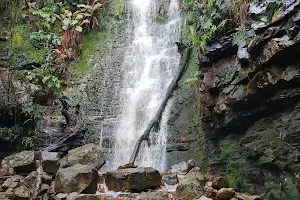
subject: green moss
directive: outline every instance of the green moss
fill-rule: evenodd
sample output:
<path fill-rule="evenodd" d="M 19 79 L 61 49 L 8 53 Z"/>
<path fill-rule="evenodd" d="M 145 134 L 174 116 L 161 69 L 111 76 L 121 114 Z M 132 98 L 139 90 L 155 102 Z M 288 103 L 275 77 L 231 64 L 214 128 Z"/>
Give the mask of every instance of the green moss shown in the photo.
<path fill-rule="evenodd" d="M 124 5 L 124 0 L 116 0 L 116 2 L 114 12 L 114 16 L 118 18 L 120 18 L 120 16 L 124 13 L 125 3 Z"/>
<path fill-rule="evenodd" d="M 239 173 L 236 171 L 235 170 L 228 172 L 226 175 L 226 176 L 229 187 L 236 188 L 238 188 L 238 183 Z"/>
<path fill-rule="evenodd" d="M 13 51 L 16 52 L 20 52 L 24 53 L 27 57 L 35 62 L 43 62 L 48 52 L 48 49 L 44 48 L 42 49 L 38 49 L 36 48 L 30 43 L 29 38 L 29 32 L 26 27 L 25 25 L 18 25 L 13 28 L 12 40 L 10 41 L 12 42 L 11 46 Z"/>
<path fill-rule="evenodd" d="M 72 65 L 71 72 L 75 73 L 76 74 L 85 74 L 88 72 L 88 68 L 89 58 L 92 56 L 96 55 L 97 51 L 97 46 L 102 44 L 106 42 L 108 37 L 108 35 L 107 31 L 103 28 L 100 32 L 98 28 L 94 29 L 86 35 L 83 36 L 83 38 L 81 48 L 81 54 L 78 61 Z"/>
<path fill-rule="evenodd" d="M 241 153 L 240 150 L 239 141 L 239 137 L 235 137 L 234 136 L 230 137 L 227 137 L 221 140 L 220 143 L 221 157 L 226 163 L 226 174 L 228 181 L 229 188 L 230 187 L 232 187 L 244 192 L 254 193 L 254 186 L 251 179 L 253 177 L 260 177 L 258 173 L 259 173 L 259 170 L 258 170 L 249 163 L 247 161 Z"/>
<path fill-rule="evenodd" d="M 285 199 L 292 200 L 296 200 L 300 199 L 300 193 L 296 185 L 292 180 L 291 177 L 280 177 L 280 179 L 276 181 L 270 181 L 265 183 L 265 192 L 261 195 L 266 199 L 278 200 Z"/>
<path fill-rule="evenodd" d="M 193 48 L 190 55 L 188 63 L 187 68 L 180 82 L 179 81 L 179 86 L 182 87 L 188 87 L 192 84 L 194 84 L 197 80 L 198 82 L 198 73 L 199 75 L 198 67 L 198 63 L 197 52 L 195 48 Z"/>
<path fill-rule="evenodd" d="M 7 0 L 1 0 L 0 5 L 0 12 L 1 12 L 7 9 L 8 5 L 9 5 L 9 1 Z"/>

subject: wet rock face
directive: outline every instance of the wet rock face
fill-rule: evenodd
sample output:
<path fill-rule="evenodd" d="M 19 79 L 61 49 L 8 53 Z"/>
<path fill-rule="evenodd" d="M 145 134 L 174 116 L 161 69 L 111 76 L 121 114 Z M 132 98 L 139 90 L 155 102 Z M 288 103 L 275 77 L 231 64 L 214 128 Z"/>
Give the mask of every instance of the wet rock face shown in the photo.
<path fill-rule="evenodd" d="M 268 184 L 274 180 L 277 189 L 282 190 L 282 194 L 267 194 L 266 199 L 273 195 L 274 199 L 287 198 L 299 198 L 295 183 L 299 179 L 294 175 L 299 173 L 299 160 L 300 151 L 298 147 L 300 140 L 299 136 L 300 94 L 300 59 L 298 52 L 300 45 L 299 17 L 300 9 L 300 0 L 290 1 L 253 1 L 249 7 L 249 14 L 246 19 L 245 28 L 238 31 L 233 30 L 225 33 L 209 44 L 205 54 L 199 56 L 200 66 L 201 116 L 205 140 L 206 163 L 216 172 L 225 170 L 229 179 L 229 184 L 238 184 L 245 191 L 247 187 L 249 192 L 256 193 L 262 193 L 265 188 L 276 187 Z M 288 189 L 280 189 L 279 185 L 282 178 L 286 178 L 291 181 L 292 189 L 295 193 L 294 197 L 286 197 Z M 234 163 L 246 163 L 240 164 L 236 167 Z"/>
<path fill-rule="evenodd" d="M 121 169 L 113 171 L 107 173 L 105 181 L 107 186 L 109 190 L 118 191 L 143 191 L 149 189 L 153 189 L 161 185 L 161 180 L 162 180 L 161 176 L 158 171 L 152 168 L 148 167 L 145 168 L 142 167 L 138 168 L 133 168 Z"/>

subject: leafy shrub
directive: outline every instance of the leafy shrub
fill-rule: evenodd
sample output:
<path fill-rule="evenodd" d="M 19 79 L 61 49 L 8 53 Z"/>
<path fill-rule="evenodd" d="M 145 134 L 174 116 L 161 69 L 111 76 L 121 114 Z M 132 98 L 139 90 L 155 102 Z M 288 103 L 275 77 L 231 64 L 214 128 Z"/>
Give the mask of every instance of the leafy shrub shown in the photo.
<path fill-rule="evenodd" d="M 53 74 L 50 67 L 48 66 L 44 66 L 41 68 L 37 68 L 33 70 L 25 72 L 25 80 L 27 80 L 30 84 L 32 92 L 33 90 L 34 101 L 43 105 L 49 105 L 54 99 L 60 91 L 61 89 L 61 81 L 58 77 Z"/>
<path fill-rule="evenodd" d="M 39 32 L 33 32 L 30 34 L 30 38 L 29 38 L 32 45 L 38 48 L 50 47 L 52 46 L 59 45 L 57 46 L 61 45 L 62 39 L 63 38 L 59 37 L 54 33 L 50 32 L 48 33 L 42 30 L 37 31 Z"/>
<path fill-rule="evenodd" d="M 25 149 L 30 149 L 34 148 L 37 139 L 36 135 L 34 131 L 36 122 L 41 118 L 42 114 L 42 107 L 39 105 L 24 101 L 18 101 L 13 99 L 13 100 L 9 102 L 6 106 L 6 108 L 1 110 L 1 118 L 0 122 L 2 127 L 4 126 L 6 128 L 2 128 L 0 132 L 0 139 L 7 141 L 10 147 L 9 151 L 17 151 Z"/>

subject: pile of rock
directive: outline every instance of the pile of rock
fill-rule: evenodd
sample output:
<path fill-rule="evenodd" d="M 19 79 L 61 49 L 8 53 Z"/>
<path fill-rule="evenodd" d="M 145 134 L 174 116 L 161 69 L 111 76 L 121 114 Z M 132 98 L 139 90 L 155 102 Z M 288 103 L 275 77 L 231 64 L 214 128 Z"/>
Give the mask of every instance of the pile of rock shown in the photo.
<path fill-rule="evenodd" d="M 105 162 L 103 155 L 102 149 L 98 146 L 94 144 L 88 144 L 69 151 L 67 155 L 60 159 L 58 153 L 42 151 L 42 156 L 43 169 L 42 182 L 39 191 L 39 196 L 45 199 L 63 199 L 70 193 L 75 192 L 79 193 L 93 194 L 97 192 L 98 174 L 97 170 L 103 166 Z M 19 153 L 14 154 L 3 159 L 1 164 L 0 191 L 0 199 L 30 199 L 33 194 L 33 188 L 37 179 L 37 175 L 34 157 L 34 151 L 24 151 Z"/>
<path fill-rule="evenodd" d="M 185 199 L 206 200 L 262 200 L 261 196 L 255 196 L 243 193 L 235 192 L 234 188 L 228 188 L 227 181 L 225 176 L 212 177 L 210 176 L 209 178 L 203 174 L 198 166 L 188 164 L 193 162 L 189 161 L 184 164 L 183 162 L 178 165 L 171 166 L 171 170 L 177 169 L 178 171 L 179 169 L 184 172 L 188 172 L 183 178 L 183 179 L 179 181 L 176 191 L 175 199 Z"/>
<path fill-rule="evenodd" d="M 59 157 L 58 153 L 52 152 L 41 152 L 43 173 L 36 169 L 35 163 L 36 159 L 34 151 L 25 151 L 8 156 L 2 160 L 0 172 L 0 200 L 23 200 L 32 199 L 35 190 L 38 177 L 42 177 L 39 186 L 38 198 L 45 200 L 79 200 L 122 199 L 188 199 L 211 200 L 260 200 L 260 196 L 253 196 L 236 192 L 233 188 L 228 188 L 226 177 L 222 176 L 215 178 L 209 177 L 209 179 L 204 175 L 200 168 L 195 166 L 195 161 L 191 160 L 172 166 L 170 170 L 162 173 L 150 167 L 137 167 L 133 165 L 128 168 L 126 167 L 105 173 L 98 171 L 105 163 L 102 150 L 98 145 L 92 144 L 88 144 L 69 151 L 63 158 Z M 105 189 L 98 187 L 104 184 Z"/>

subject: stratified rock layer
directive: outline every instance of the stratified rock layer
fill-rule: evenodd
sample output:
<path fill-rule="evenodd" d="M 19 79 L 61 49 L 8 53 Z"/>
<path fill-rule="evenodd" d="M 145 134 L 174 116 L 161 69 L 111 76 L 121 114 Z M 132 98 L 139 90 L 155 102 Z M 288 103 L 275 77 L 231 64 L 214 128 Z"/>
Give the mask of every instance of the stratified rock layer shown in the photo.
<path fill-rule="evenodd" d="M 199 56 L 199 69 L 201 105 L 201 117 L 205 140 L 206 163 L 214 174 L 225 171 L 229 186 L 251 193 L 265 194 L 265 199 L 300 199 L 300 194 L 298 190 L 300 166 L 299 158 L 300 152 L 299 146 L 300 142 L 299 132 L 300 122 L 300 59 L 299 55 L 300 39 L 300 0 L 285 1 L 279 0 L 277 1 L 253 1 L 249 5 L 249 15 L 246 15 L 245 26 L 218 34 L 213 40 L 209 41 L 205 53 Z M 229 4 L 227 10 L 231 9 Z M 225 2 L 220 0 L 216 2 Z"/>

